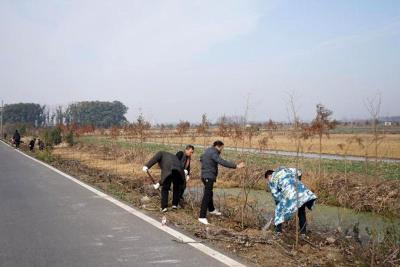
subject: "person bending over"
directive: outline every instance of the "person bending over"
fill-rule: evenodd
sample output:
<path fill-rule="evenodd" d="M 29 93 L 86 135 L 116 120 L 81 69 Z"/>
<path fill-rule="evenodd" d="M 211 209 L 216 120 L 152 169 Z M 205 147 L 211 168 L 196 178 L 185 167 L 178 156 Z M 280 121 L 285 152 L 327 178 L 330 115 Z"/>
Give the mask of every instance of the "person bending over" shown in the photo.
<path fill-rule="evenodd" d="M 153 156 L 143 167 L 143 171 L 147 173 L 150 168 L 156 164 L 158 164 L 161 170 L 161 176 L 160 183 L 162 187 L 161 192 L 161 212 L 167 212 L 168 202 L 168 197 L 171 184 L 173 185 L 173 193 L 172 208 L 176 210 L 179 203 L 180 195 L 179 197 L 181 185 L 185 177 L 183 168 L 181 163 L 175 155 L 164 151 L 160 151 Z"/>
<path fill-rule="evenodd" d="M 308 189 L 301 181 L 302 175 L 300 171 L 294 168 L 280 167 L 275 170 L 269 170 L 265 172 L 265 177 L 267 180 L 267 184 L 269 187 L 276 204 L 274 220 L 275 230 L 278 234 L 282 232 L 282 223 L 290 220 L 297 211 L 299 219 L 300 234 L 306 234 L 307 221 L 306 218 L 306 207 L 311 210 L 317 198 L 315 194 Z"/>

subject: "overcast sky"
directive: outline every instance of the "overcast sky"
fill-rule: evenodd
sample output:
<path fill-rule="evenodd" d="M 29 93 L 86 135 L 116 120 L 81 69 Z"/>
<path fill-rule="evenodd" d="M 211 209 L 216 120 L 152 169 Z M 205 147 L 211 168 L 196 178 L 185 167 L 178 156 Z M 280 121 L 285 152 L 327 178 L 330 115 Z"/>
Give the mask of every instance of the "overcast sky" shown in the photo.
<path fill-rule="evenodd" d="M 372 97 L 379 91 L 382 95 L 382 115 L 400 115 L 400 1 L 372 0 L 344 1 L 270 1 L 200 0 L 168 1 L 144 0 L 108 1 L 0 0 L 0 96 L 6 103 L 31 102 L 51 105 L 64 104 L 84 100 L 119 100 L 129 107 L 127 118 L 132 121 L 140 110 L 153 122 L 175 122 L 181 120 L 199 121 L 203 112 L 213 120 L 222 115 L 243 115 L 247 96 L 250 104 L 249 120 L 284 120 L 288 117 L 286 107 L 287 92 L 294 92 L 300 116 L 305 119 L 313 117 L 316 103 L 321 103 L 333 110 L 336 119 L 366 117 L 365 98 Z"/>

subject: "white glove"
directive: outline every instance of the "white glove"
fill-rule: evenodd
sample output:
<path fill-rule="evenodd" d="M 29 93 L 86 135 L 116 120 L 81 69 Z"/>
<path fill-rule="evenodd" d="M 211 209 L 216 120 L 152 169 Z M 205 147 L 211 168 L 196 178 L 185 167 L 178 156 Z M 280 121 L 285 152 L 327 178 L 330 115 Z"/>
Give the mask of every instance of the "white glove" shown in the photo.
<path fill-rule="evenodd" d="M 188 171 L 186 169 L 184 171 L 186 177 L 188 175 Z"/>
<path fill-rule="evenodd" d="M 190 178 L 188 174 L 186 177 L 186 182 L 188 182 Z"/>
<path fill-rule="evenodd" d="M 157 189 L 155 190 L 159 189 L 160 185 L 159 183 L 155 183 L 157 184 L 153 184 L 154 189 Z"/>
<path fill-rule="evenodd" d="M 147 166 L 143 166 L 143 172 L 148 172 L 148 167 Z"/>

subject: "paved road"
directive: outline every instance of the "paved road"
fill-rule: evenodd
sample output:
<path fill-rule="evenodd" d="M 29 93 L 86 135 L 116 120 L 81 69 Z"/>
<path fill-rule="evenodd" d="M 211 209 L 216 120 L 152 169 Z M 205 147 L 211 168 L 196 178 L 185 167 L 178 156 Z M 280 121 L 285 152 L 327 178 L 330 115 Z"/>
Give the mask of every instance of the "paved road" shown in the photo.
<path fill-rule="evenodd" d="M 92 192 L 44 166 L 22 155 L 0 142 L 0 266 L 158 266 L 224 266 L 219 262 L 187 244 L 182 244 L 172 241 L 173 237 L 142 220 Z"/>

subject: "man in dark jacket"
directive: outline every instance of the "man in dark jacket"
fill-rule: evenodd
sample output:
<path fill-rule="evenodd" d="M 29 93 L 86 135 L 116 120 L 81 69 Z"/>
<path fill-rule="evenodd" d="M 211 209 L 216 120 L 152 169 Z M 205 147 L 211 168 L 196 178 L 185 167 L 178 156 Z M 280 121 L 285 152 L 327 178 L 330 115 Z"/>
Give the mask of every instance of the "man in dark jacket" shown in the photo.
<path fill-rule="evenodd" d="M 180 161 L 184 169 L 184 170 L 186 177 L 183 182 L 180 191 L 180 200 L 183 201 L 183 195 L 186 188 L 186 183 L 189 181 L 190 177 L 190 170 L 191 158 L 194 152 L 194 146 L 192 145 L 187 145 L 184 151 L 178 151 L 176 154 L 177 157 Z"/>
<path fill-rule="evenodd" d="M 42 150 L 40 151 L 44 150 L 45 146 L 44 142 L 39 138 L 38 141 L 39 150 Z"/>
<path fill-rule="evenodd" d="M 233 162 L 227 161 L 221 158 L 220 155 L 222 152 L 225 144 L 221 141 L 215 141 L 212 147 L 206 149 L 203 155 L 202 154 L 200 159 L 201 163 L 201 178 L 204 185 L 204 192 L 201 206 L 200 215 L 198 220 L 205 225 L 209 224 L 207 218 L 206 219 L 207 210 L 214 215 L 222 215 L 214 206 L 213 201 L 213 185 L 216 181 L 218 174 L 218 165 L 221 165 L 225 167 L 234 169 L 238 168 L 242 168 L 245 166 L 243 162 L 237 164 Z"/>
<path fill-rule="evenodd" d="M 173 186 L 173 195 L 172 208 L 176 210 L 179 203 L 179 196 L 181 185 L 185 177 L 183 168 L 181 163 L 175 155 L 164 151 L 160 151 L 143 166 L 143 171 L 146 172 L 153 166 L 154 166 L 157 162 L 161 170 L 161 178 L 160 183 L 162 187 L 161 192 L 161 211 L 166 213 L 168 205 L 168 196 L 171 185 L 172 182 Z"/>
<path fill-rule="evenodd" d="M 29 150 L 32 151 L 34 150 L 35 142 L 36 142 L 36 138 L 34 138 L 30 140 L 29 145 Z"/>
<path fill-rule="evenodd" d="M 19 130 L 15 130 L 15 132 L 13 136 L 13 141 L 17 149 L 18 148 L 19 148 L 21 141 L 21 137 L 18 131 Z"/>

